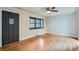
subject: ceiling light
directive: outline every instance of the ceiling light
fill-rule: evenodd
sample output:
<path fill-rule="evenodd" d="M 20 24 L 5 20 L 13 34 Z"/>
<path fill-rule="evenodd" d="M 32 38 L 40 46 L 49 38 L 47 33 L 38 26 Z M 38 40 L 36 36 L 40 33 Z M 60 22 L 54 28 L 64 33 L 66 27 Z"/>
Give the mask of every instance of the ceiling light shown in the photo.
<path fill-rule="evenodd" d="M 46 11 L 46 13 L 50 14 L 52 12 L 50 11 Z"/>

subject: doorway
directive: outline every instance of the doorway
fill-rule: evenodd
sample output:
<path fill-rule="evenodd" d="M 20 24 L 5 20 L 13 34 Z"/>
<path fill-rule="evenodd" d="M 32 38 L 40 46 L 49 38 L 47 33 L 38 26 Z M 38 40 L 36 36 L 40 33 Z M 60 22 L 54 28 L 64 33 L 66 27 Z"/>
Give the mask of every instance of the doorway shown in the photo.
<path fill-rule="evenodd" d="M 5 11 L 3 9 L 2 14 L 2 45 L 3 45 L 17 41 L 19 41 L 19 14 L 11 12 Z"/>

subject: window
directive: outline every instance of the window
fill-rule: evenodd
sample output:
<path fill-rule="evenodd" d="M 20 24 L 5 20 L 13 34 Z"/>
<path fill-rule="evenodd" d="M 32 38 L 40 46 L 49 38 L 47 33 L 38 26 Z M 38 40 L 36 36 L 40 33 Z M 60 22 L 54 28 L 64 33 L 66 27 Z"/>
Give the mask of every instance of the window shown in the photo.
<path fill-rule="evenodd" d="M 29 20 L 30 24 L 30 29 L 40 29 L 44 28 L 44 19 L 37 18 L 33 17 L 30 17 L 30 22 Z"/>

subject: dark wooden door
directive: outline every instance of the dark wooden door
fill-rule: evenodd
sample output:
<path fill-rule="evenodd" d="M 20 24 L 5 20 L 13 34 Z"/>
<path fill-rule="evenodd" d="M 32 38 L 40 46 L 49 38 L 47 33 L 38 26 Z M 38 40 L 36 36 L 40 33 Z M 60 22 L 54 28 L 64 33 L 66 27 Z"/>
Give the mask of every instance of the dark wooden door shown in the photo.
<path fill-rule="evenodd" d="M 19 41 L 19 14 L 6 11 L 2 11 L 2 45 L 4 45 L 12 42 Z"/>

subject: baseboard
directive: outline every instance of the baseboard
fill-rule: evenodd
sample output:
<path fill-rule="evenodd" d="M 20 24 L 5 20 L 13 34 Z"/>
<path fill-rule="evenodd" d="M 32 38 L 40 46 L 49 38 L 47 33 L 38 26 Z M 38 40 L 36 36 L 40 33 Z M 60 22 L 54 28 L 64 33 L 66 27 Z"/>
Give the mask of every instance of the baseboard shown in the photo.
<path fill-rule="evenodd" d="M 74 39 L 79 40 L 79 38 L 77 36 L 69 35 L 63 35 L 55 34 L 47 33 L 45 34 L 51 35 L 55 35 L 60 36 L 69 37 Z"/>
<path fill-rule="evenodd" d="M 79 38 L 77 37 L 70 36 L 70 38 L 72 38 L 78 40 L 79 40 Z"/>

